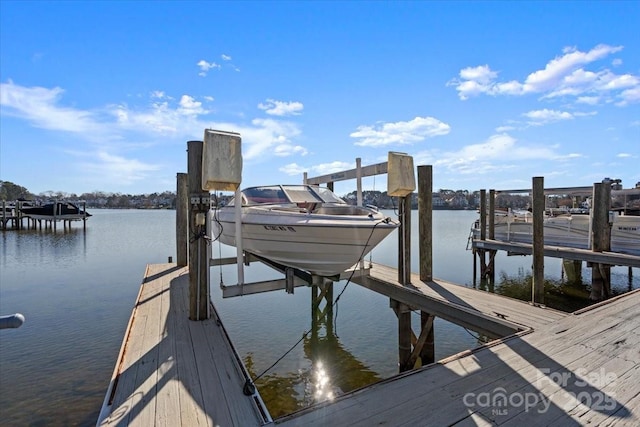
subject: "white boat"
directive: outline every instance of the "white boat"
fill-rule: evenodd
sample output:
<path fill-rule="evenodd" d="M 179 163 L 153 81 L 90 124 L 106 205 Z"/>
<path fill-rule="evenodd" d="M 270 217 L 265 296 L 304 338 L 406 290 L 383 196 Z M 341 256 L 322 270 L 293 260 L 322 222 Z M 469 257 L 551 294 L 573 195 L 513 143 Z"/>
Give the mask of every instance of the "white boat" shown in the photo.
<path fill-rule="evenodd" d="M 242 250 L 286 266 L 304 270 L 319 276 L 332 276 L 343 272 L 357 263 L 400 224 L 386 216 L 373 207 L 360 207 L 350 205 L 326 188 L 307 185 L 276 185 L 246 188 L 242 193 L 241 223 L 242 227 Z M 227 206 L 213 210 L 212 229 L 212 239 L 236 247 L 235 205 L 237 201 L 233 200 Z"/>
<path fill-rule="evenodd" d="M 589 215 L 575 215 L 546 216 L 543 223 L 544 227 L 544 245 L 570 247 L 584 249 L 591 249 L 590 232 L 591 227 Z M 640 216 L 626 215 L 614 215 L 611 230 L 611 251 L 640 256 Z M 506 215 L 496 215 L 495 226 L 495 240 L 523 243 L 532 243 L 533 226 L 532 225 L 533 219 L 531 213 L 510 213 Z M 474 236 L 479 239 L 479 228 L 476 223 Z"/>

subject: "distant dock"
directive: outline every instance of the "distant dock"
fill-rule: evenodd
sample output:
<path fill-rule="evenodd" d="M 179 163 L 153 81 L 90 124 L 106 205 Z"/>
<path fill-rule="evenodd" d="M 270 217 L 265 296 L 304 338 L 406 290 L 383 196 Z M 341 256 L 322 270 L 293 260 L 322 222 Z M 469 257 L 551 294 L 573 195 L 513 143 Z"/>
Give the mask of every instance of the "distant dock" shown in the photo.
<path fill-rule="evenodd" d="M 34 205 L 28 201 L 20 201 L 10 202 L 2 201 L 0 216 L 0 229 L 5 230 L 43 229 L 56 229 L 58 221 L 62 223 L 64 229 L 71 228 L 71 223 L 77 221 L 82 221 L 85 229 L 87 220 L 91 215 L 86 212 L 86 201 L 76 202 L 59 201 L 55 201 L 41 205 Z M 36 209 L 43 209 L 48 206 L 50 206 L 46 213 L 34 214 L 29 211 Z M 69 206 L 77 210 L 77 213 L 68 213 Z"/>

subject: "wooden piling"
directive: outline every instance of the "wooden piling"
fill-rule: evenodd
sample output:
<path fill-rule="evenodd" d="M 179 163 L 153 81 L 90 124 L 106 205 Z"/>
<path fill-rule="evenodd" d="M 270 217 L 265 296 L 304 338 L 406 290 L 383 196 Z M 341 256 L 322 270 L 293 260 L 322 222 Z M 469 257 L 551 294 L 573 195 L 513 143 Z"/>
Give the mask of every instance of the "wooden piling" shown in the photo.
<path fill-rule="evenodd" d="M 176 214 L 176 260 L 178 268 L 188 265 L 188 238 L 189 232 L 188 227 L 189 223 L 188 218 L 189 199 L 188 182 L 188 175 L 184 173 L 177 173 L 177 180 Z"/>
<path fill-rule="evenodd" d="M 532 186 L 533 234 L 532 246 L 533 264 L 532 291 L 532 303 L 537 304 L 544 305 L 544 214 L 545 208 L 544 177 L 532 177 Z"/>
<path fill-rule="evenodd" d="M 593 188 L 592 223 L 592 251 L 597 252 L 610 251 L 611 247 L 611 227 L 609 221 L 609 214 L 611 199 L 611 187 L 610 183 L 595 183 Z M 591 264 L 592 272 L 592 287 L 590 299 L 598 301 L 608 298 L 611 294 L 610 286 L 611 274 L 611 269 L 610 265 L 596 263 Z"/>
<path fill-rule="evenodd" d="M 423 311 L 421 314 L 421 338 L 424 334 L 426 338 L 422 344 L 420 351 L 420 355 L 422 366 L 435 362 L 435 343 L 434 324 L 435 316 Z"/>
<path fill-rule="evenodd" d="M 189 219 L 189 280 L 190 310 L 189 319 L 194 320 L 204 320 L 208 318 L 209 296 L 209 267 L 208 252 L 205 238 L 206 234 L 206 220 L 202 220 L 209 208 L 209 193 L 202 190 L 202 163 L 203 141 L 188 141 L 188 187 L 190 200 Z"/>
<path fill-rule="evenodd" d="M 487 236 L 487 214 L 486 193 L 486 189 L 480 189 L 480 240 L 486 240 Z M 487 278 L 487 273 L 486 252 L 483 248 L 478 250 L 478 255 L 480 262 L 480 283 L 481 289 L 485 289 Z"/>
<path fill-rule="evenodd" d="M 398 281 L 406 286 L 411 283 L 411 220 L 411 195 L 398 198 L 399 208 L 399 215 L 401 224 L 399 229 L 398 238 Z"/>
<path fill-rule="evenodd" d="M 418 166 L 418 173 L 419 245 L 420 280 L 424 282 L 429 282 L 433 280 L 433 226 L 432 201 L 433 199 L 432 168 L 431 164 L 424 166 Z M 412 356 L 417 349 L 423 366 L 435 361 L 435 345 L 433 324 L 434 316 L 428 312 L 421 311 L 421 332 Z"/>
<path fill-rule="evenodd" d="M 433 237 L 432 228 L 433 224 L 432 211 L 433 190 L 432 181 L 432 165 L 426 165 L 424 166 L 418 166 L 418 210 L 419 232 L 419 249 L 420 277 L 421 281 L 431 281 L 433 278 Z"/>
<path fill-rule="evenodd" d="M 398 335 L 399 339 L 398 344 L 399 372 L 404 372 L 413 368 L 411 364 L 411 355 L 412 351 L 411 340 L 412 335 L 411 322 L 411 309 L 405 304 L 395 301 L 396 306 L 395 309 L 398 319 Z"/>
<path fill-rule="evenodd" d="M 492 240 L 495 239 L 495 207 L 496 191 L 493 189 L 489 189 L 489 204 L 488 221 L 489 225 L 488 230 L 488 238 Z M 489 291 L 492 292 L 494 291 L 495 279 L 495 257 L 498 251 L 494 250 L 489 250 L 489 257 L 488 268 L 489 278 Z"/>

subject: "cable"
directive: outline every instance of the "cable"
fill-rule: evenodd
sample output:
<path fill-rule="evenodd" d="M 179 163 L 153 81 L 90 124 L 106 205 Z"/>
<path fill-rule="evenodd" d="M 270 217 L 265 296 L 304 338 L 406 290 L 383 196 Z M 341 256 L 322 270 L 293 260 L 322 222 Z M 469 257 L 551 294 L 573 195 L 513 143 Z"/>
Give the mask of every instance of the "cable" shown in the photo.
<path fill-rule="evenodd" d="M 218 243 L 219 259 L 223 258 L 222 257 L 221 241 L 220 238 L 223 232 L 223 228 L 222 224 L 219 219 L 218 214 L 219 204 L 219 200 L 218 196 L 214 193 L 215 207 L 213 214 L 213 220 L 217 223 L 219 230 L 218 235 L 213 238 L 213 241 L 217 241 Z M 224 287 L 223 274 L 223 268 L 221 262 L 219 266 L 220 282 L 220 287 Z"/>
<path fill-rule="evenodd" d="M 307 330 L 303 334 L 301 338 L 280 357 L 271 365 L 253 379 L 247 378 L 243 388 L 244 395 L 251 395 L 255 390 L 254 382 L 258 380 L 274 367 L 308 336 L 311 330 Z M 334 318 L 334 331 L 336 331 L 337 311 L 337 303 L 351 281 L 356 271 L 355 268 L 351 273 L 343 289 L 331 306 L 336 308 L 336 315 Z M 388 217 L 377 222 L 372 229 L 370 234 L 365 244 L 359 260 L 364 256 L 367 247 L 375 229 L 379 224 L 384 223 L 388 224 L 392 220 Z M 337 332 L 334 333 L 337 337 Z"/>

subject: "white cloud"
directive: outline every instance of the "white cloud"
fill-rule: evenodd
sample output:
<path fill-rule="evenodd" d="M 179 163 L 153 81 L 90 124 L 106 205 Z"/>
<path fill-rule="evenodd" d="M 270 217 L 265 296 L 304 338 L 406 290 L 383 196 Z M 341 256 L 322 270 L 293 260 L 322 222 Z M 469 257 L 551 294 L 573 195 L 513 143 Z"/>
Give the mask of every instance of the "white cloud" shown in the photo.
<path fill-rule="evenodd" d="M 525 79 L 525 92 L 532 92 L 537 93 L 552 90 L 562 84 L 565 77 L 569 75 L 583 65 L 602 59 L 608 55 L 622 50 L 622 46 L 612 47 L 601 43 L 588 52 L 582 52 L 573 47 L 563 49 L 564 56 L 554 58 L 546 65 L 544 70 L 539 70 L 532 73 Z"/>
<path fill-rule="evenodd" d="M 541 110 L 537 110 L 528 112 L 522 115 L 532 120 L 528 124 L 540 125 L 552 122 L 567 120 L 571 120 L 575 117 L 571 113 L 564 111 L 560 111 L 545 109 Z"/>
<path fill-rule="evenodd" d="M 355 164 L 339 161 L 334 161 L 334 162 L 319 164 L 311 167 L 309 171 L 317 175 L 324 175 L 351 169 L 355 168 Z"/>
<path fill-rule="evenodd" d="M 37 86 L 29 87 L 17 85 L 10 81 L 0 84 L 0 104 L 5 108 L 4 113 L 27 120 L 36 127 L 50 130 L 63 131 L 75 133 L 87 133 L 104 131 L 97 113 L 59 105 L 64 91 L 60 86 L 51 89 Z"/>
<path fill-rule="evenodd" d="M 153 100 L 154 98 L 158 99 L 161 99 L 166 98 L 166 95 L 164 91 L 157 90 L 151 92 L 150 96 Z"/>
<path fill-rule="evenodd" d="M 313 176 L 320 176 L 341 171 L 352 169 L 356 166 L 352 163 L 350 163 L 339 161 L 333 161 L 335 162 L 323 163 L 306 167 L 299 165 L 296 163 L 292 163 L 279 168 L 280 171 L 289 175 L 301 175 L 306 172 Z"/>
<path fill-rule="evenodd" d="M 304 107 L 302 103 L 298 102 L 289 102 L 279 101 L 271 99 L 267 99 L 265 103 L 258 104 L 258 108 L 265 111 L 269 115 L 279 116 L 300 115 Z"/>
<path fill-rule="evenodd" d="M 301 132 L 297 125 L 291 122 L 281 121 L 273 119 L 253 119 L 251 123 L 252 127 L 242 127 L 237 131 L 241 133 L 243 141 L 243 155 L 246 160 L 257 161 L 264 160 L 277 151 L 279 146 L 292 146 L 292 139 L 298 136 Z M 280 150 L 281 155 L 285 153 L 287 149 Z"/>
<path fill-rule="evenodd" d="M 521 82 L 516 81 L 498 82 L 498 72 L 490 70 L 489 65 L 465 68 L 460 71 L 458 79 L 451 80 L 447 85 L 456 87 L 460 99 L 465 100 L 470 97 L 485 94 L 494 96 L 499 95 L 508 95 L 543 94 L 543 98 L 578 97 L 580 103 L 593 103 L 597 100 L 601 101 L 605 97 L 615 97 L 619 99 L 616 105 L 622 106 L 640 101 L 640 77 L 629 74 L 618 75 L 607 69 L 596 71 L 586 70 L 584 67 L 622 50 L 622 46 L 612 46 L 601 44 L 585 53 L 574 48 L 565 48 L 562 55 L 550 60 L 543 69 L 532 72 Z M 614 65 L 621 65 L 621 60 L 614 60 Z"/>
<path fill-rule="evenodd" d="M 580 104 L 595 105 L 597 105 L 600 101 L 600 97 L 596 96 L 581 96 L 576 99 L 576 102 Z"/>
<path fill-rule="evenodd" d="M 279 168 L 279 171 L 291 176 L 298 175 L 302 175 L 307 169 L 295 163 L 291 163 L 283 166 Z"/>
<path fill-rule="evenodd" d="M 504 126 L 496 127 L 495 132 L 499 133 L 503 133 L 517 129 L 513 126 L 507 125 Z"/>
<path fill-rule="evenodd" d="M 410 144 L 423 141 L 427 138 L 448 134 L 450 131 L 450 126 L 432 117 L 417 117 L 409 121 L 390 123 L 383 123 L 376 126 L 371 126 L 363 125 L 358 127 L 356 131 L 350 134 L 351 138 L 359 139 L 354 145 L 361 146 L 369 146 L 376 147 L 389 145 L 393 144 L 402 145 Z"/>
<path fill-rule="evenodd" d="M 308 154 L 308 151 L 303 147 L 299 145 L 285 144 L 281 144 L 276 146 L 274 152 L 275 156 L 284 157 L 294 155 L 296 154 L 304 156 Z"/>
<path fill-rule="evenodd" d="M 207 75 L 208 71 L 215 68 L 216 69 L 220 69 L 221 67 L 220 65 L 214 62 L 209 62 L 205 60 L 201 60 L 196 64 L 200 69 L 201 70 L 198 74 L 198 75 L 203 77 Z"/>
<path fill-rule="evenodd" d="M 208 111 L 202 108 L 202 103 L 196 100 L 192 97 L 188 95 L 183 95 L 179 101 L 179 105 L 178 112 L 183 115 L 200 115 L 208 113 Z"/>
<path fill-rule="evenodd" d="M 222 53 L 221 58 L 223 61 L 228 61 L 232 60 L 232 57 L 228 55 L 224 54 L 223 55 Z"/>
<path fill-rule="evenodd" d="M 493 135 L 483 142 L 467 145 L 456 151 L 444 151 L 439 149 L 425 150 L 414 155 L 414 161 L 418 164 L 428 164 L 445 169 L 455 174 L 465 175 L 472 174 L 486 174 L 515 169 L 526 163 L 536 160 L 553 161 L 559 161 L 567 157 L 557 153 L 556 148 L 519 143 L 515 138 L 505 133 Z"/>
<path fill-rule="evenodd" d="M 245 160 L 257 162 L 266 160 L 274 156 L 306 155 L 308 149 L 294 142 L 301 132 L 297 124 L 277 119 L 255 119 L 248 123 L 229 123 L 209 119 L 210 112 L 194 97 L 185 93 L 177 100 L 161 91 L 155 91 L 150 94 L 150 104 L 143 106 L 131 106 L 124 104 L 106 106 L 98 112 L 93 112 L 61 106 L 64 89 L 58 87 L 51 89 L 40 87 L 23 87 L 10 81 L 0 85 L 0 102 L 2 106 L 2 114 L 18 117 L 37 127 L 54 131 L 72 133 L 86 141 L 101 147 L 106 154 L 115 152 L 124 145 L 138 144 L 129 141 L 153 140 L 155 144 L 179 140 L 200 139 L 205 128 L 224 129 L 239 132 L 243 140 L 243 153 Z"/>
<path fill-rule="evenodd" d="M 491 71 L 488 65 L 484 65 L 482 66 L 472 67 L 468 67 L 461 70 L 459 74 L 462 79 L 476 82 L 482 84 L 487 84 L 494 80 L 497 77 L 498 73 L 494 71 Z"/>
<path fill-rule="evenodd" d="M 571 113 L 566 111 L 561 111 L 546 109 L 535 110 L 522 114 L 529 119 L 528 124 L 534 126 L 538 126 L 560 121 L 571 120 L 577 117 L 584 117 L 596 115 L 596 112 L 575 112 Z"/>
<path fill-rule="evenodd" d="M 102 177 L 104 181 L 121 185 L 129 185 L 137 181 L 143 180 L 149 177 L 150 172 L 160 170 L 161 166 L 142 162 L 136 159 L 129 159 L 102 151 L 95 153 L 83 153 L 81 156 L 92 159 L 79 162 L 80 168 L 89 174 Z M 78 155 L 79 153 L 71 153 Z"/>
<path fill-rule="evenodd" d="M 636 103 L 640 102 L 640 86 L 628 89 L 623 91 L 619 96 L 620 101 L 617 102 L 616 105 L 621 106 L 625 106 L 632 103 Z"/>

